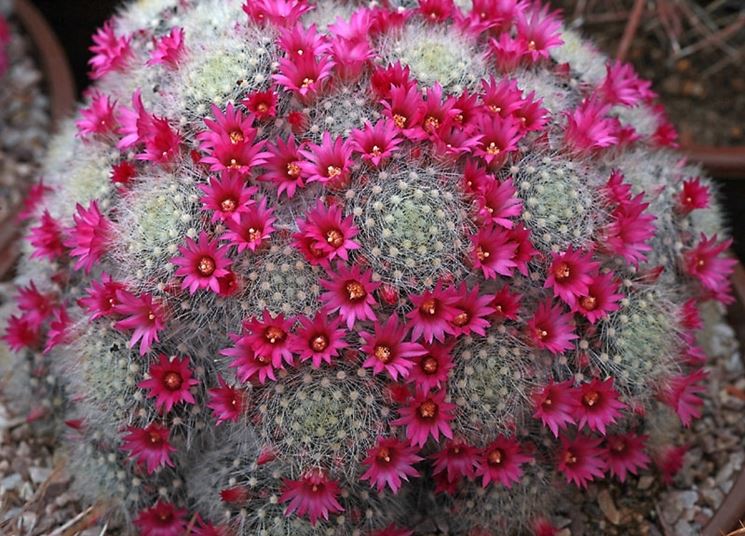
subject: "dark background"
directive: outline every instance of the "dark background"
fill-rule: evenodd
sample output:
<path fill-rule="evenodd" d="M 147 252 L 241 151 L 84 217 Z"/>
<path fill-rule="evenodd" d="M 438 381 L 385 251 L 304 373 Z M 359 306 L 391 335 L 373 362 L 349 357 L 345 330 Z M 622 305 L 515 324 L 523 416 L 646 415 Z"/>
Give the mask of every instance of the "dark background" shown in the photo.
<path fill-rule="evenodd" d="M 74 74 L 79 95 L 89 84 L 87 62 L 90 56 L 88 49 L 91 43 L 91 35 L 114 13 L 117 6 L 121 4 L 121 0 L 33 0 L 34 4 L 40 9 L 52 26 L 68 55 Z M 735 242 L 735 249 L 740 259 L 745 259 L 745 169 L 742 178 L 719 180 L 723 200 L 727 208 Z"/>

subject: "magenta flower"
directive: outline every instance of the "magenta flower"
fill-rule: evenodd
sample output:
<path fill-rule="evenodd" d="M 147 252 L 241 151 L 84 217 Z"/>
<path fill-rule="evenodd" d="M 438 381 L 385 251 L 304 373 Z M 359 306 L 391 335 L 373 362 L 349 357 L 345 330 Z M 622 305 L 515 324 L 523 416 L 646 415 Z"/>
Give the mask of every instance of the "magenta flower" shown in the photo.
<path fill-rule="evenodd" d="M 516 80 L 508 78 L 502 78 L 498 80 L 490 75 L 489 81 L 483 80 L 481 81 L 482 88 L 481 101 L 485 112 L 505 118 L 510 116 L 519 110 L 523 102 L 522 90 L 518 86 Z"/>
<path fill-rule="evenodd" d="M 337 257 L 347 261 L 349 257 L 347 252 L 360 248 L 359 244 L 353 240 L 358 231 L 353 222 L 352 215 L 342 218 L 342 208 L 335 204 L 328 207 L 319 199 L 315 207 L 307 213 L 305 220 L 298 219 L 296 223 L 300 231 L 294 235 L 296 247 L 300 250 L 311 264 L 319 264 L 328 265 L 328 262 Z"/>
<path fill-rule="evenodd" d="M 597 274 L 588 285 L 588 291 L 577 299 L 573 310 L 580 313 L 589 321 L 593 324 L 598 320 L 605 317 L 610 313 L 619 309 L 618 302 L 625 296 L 617 293 L 618 289 L 618 283 L 614 278 L 612 273 Z"/>
<path fill-rule="evenodd" d="M 195 405 L 196 401 L 190 391 L 191 387 L 198 385 L 199 381 L 192 377 L 192 372 L 189 366 L 189 357 L 184 357 L 180 359 L 176 357 L 170 358 L 162 353 L 157 363 L 151 364 L 148 370 L 149 377 L 138 383 L 138 387 L 149 390 L 148 397 L 155 398 L 156 409 L 160 410 L 171 411 L 174 405 L 182 402 Z"/>
<path fill-rule="evenodd" d="M 442 23 L 451 17 L 456 11 L 456 7 L 453 0 L 419 0 L 419 6 L 418 8 L 423 18 L 429 22 L 436 23 Z"/>
<path fill-rule="evenodd" d="M 443 101 L 442 95 L 443 89 L 439 83 L 435 83 L 433 86 L 427 89 L 424 110 L 423 109 L 422 129 L 430 138 L 435 137 L 441 132 L 448 129 L 453 122 L 453 118 L 459 111 L 454 108 L 455 98 L 450 96 Z"/>
<path fill-rule="evenodd" d="M 698 280 L 704 288 L 714 293 L 726 293 L 730 287 L 729 279 L 737 263 L 736 259 L 723 255 L 728 250 L 732 243 L 731 238 L 717 243 L 717 235 L 708 238 L 702 233 L 698 244 L 693 248 L 684 252 L 685 271 Z"/>
<path fill-rule="evenodd" d="M 655 465 L 661 474 L 663 483 L 666 485 L 672 484 L 673 480 L 676 475 L 683 467 L 685 456 L 688 450 L 688 446 L 684 445 L 679 446 L 669 445 L 664 445 L 654 453 L 653 459 Z"/>
<path fill-rule="evenodd" d="M 213 388 L 208 390 L 209 401 L 206 406 L 211 409 L 216 419 L 216 424 L 218 425 L 225 421 L 237 422 L 246 410 L 248 403 L 248 398 L 245 391 L 239 387 L 228 385 L 219 373 L 218 378 L 219 387 Z"/>
<path fill-rule="evenodd" d="M 53 292 L 43 293 L 38 290 L 32 279 L 27 287 L 19 287 L 17 296 L 15 300 L 18 307 L 23 314 L 24 319 L 31 325 L 39 328 L 47 318 L 53 313 L 57 299 Z"/>
<path fill-rule="evenodd" d="M 93 280 L 85 296 L 78 301 L 79 305 L 87 310 L 91 320 L 113 315 L 116 307 L 119 303 L 116 295 L 117 291 L 121 291 L 125 290 L 125 286 L 121 282 L 115 281 L 107 272 L 102 272 L 99 280 Z"/>
<path fill-rule="evenodd" d="M 378 493 L 382 493 L 387 484 L 395 496 L 398 492 L 404 480 L 408 482 L 408 477 L 417 477 L 421 474 L 412 466 L 423 459 L 417 455 L 417 448 L 406 444 L 395 438 L 379 438 L 378 438 L 375 446 L 368 450 L 367 456 L 361 463 L 369 467 L 359 480 L 369 481 L 371 486 L 377 488 Z"/>
<path fill-rule="evenodd" d="M 522 102 L 520 108 L 513 113 L 513 117 L 519 121 L 520 128 L 523 133 L 543 131 L 549 119 L 549 111 L 542 107 L 542 99 L 535 99 L 535 92 L 531 92 Z"/>
<path fill-rule="evenodd" d="M 485 185 L 483 191 L 478 197 L 480 207 L 479 214 L 482 219 L 486 222 L 495 224 L 508 229 L 512 229 L 514 222 L 508 218 L 519 217 L 523 212 L 522 200 L 516 197 L 516 190 L 513 185 L 511 176 L 506 179 L 501 181 L 494 179 L 489 180 Z"/>
<path fill-rule="evenodd" d="M 565 132 L 565 141 L 569 148 L 578 152 L 588 152 L 613 146 L 619 142 L 618 132 L 619 128 L 617 119 L 608 118 L 607 114 L 610 109 L 610 105 L 594 100 L 585 99 L 577 108 L 567 114 L 567 124 Z"/>
<path fill-rule="evenodd" d="M 257 129 L 253 127 L 254 116 L 245 116 L 230 103 L 228 103 L 224 114 L 214 103 L 211 108 L 215 120 L 206 118 L 204 122 L 208 129 L 197 136 L 200 143 L 200 149 L 208 154 L 200 162 L 211 165 L 210 169 L 217 171 L 227 169 L 233 169 L 247 173 L 254 167 L 264 164 L 270 155 L 262 150 L 264 146 L 263 140 L 256 143 Z"/>
<path fill-rule="evenodd" d="M 68 343 L 67 337 L 70 324 L 70 319 L 67 313 L 67 308 L 63 305 L 59 305 L 53 309 L 52 316 L 47 333 L 47 340 L 43 352 L 46 354 L 58 345 Z"/>
<path fill-rule="evenodd" d="M 306 159 L 299 164 L 302 172 L 308 183 L 312 182 L 327 183 L 335 187 L 348 183 L 352 161 L 352 146 L 342 136 L 332 140 L 331 135 L 328 131 L 324 131 L 320 145 L 310 144 L 307 149 L 300 149 L 299 153 Z"/>
<path fill-rule="evenodd" d="M 271 355 L 258 353 L 254 351 L 248 336 L 240 336 L 233 334 L 229 334 L 234 343 L 234 346 L 220 350 L 220 354 L 225 356 L 234 357 L 228 367 L 237 369 L 236 373 L 239 380 L 245 383 L 257 375 L 259 384 L 263 384 L 268 380 L 276 381 L 275 371 Z M 277 368 L 281 367 L 281 363 Z"/>
<path fill-rule="evenodd" d="M 572 391 L 571 381 L 556 383 L 552 381 L 543 387 L 535 391 L 532 395 L 532 399 L 535 409 L 533 417 L 541 420 L 543 426 L 548 427 L 556 438 L 560 431 L 568 425 L 576 422 L 574 418 L 577 403 Z"/>
<path fill-rule="evenodd" d="M 112 21 L 108 20 L 93 36 L 93 45 L 88 49 L 94 54 L 88 62 L 92 69 L 89 75 L 92 80 L 96 80 L 101 78 L 108 73 L 112 71 L 123 71 L 132 55 L 131 44 L 131 37 L 117 36 L 114 30 Z"/>
<path fill-rule="evenodd" d="M 474 154 L 480 157 L 489 165 L 496 169 L 505 163 L 508 154 L 517 150 L 517 144 L 522 136 L 517 120 L 510 116 L 504 118 L 499 115 L 491 116 L 487 114 L 482 114 L 479 119 L 476 131 L 483 136 L 478 147 L 474 150 Z"/>
<path fill-rule="evenodd" d="M 269 23 L 279 27 L 295 25 L 303 14 L 315 7 L 307 3 L 306 0 L 246 0 L 243 6 L 243 10 L 248 16 L 250 20 L 258 24 L 264 24 Z"/>
<path fill-rule="evenodd" d="M 598 447 L 603 439 L 578 434 L 572 441 L 562 435 L 562 446 L 558 453 L 557 468 L 565 477 L 568 483 L 572 483 L 583 489 L 587 487 L 588 483 L 596 478 L 602 478 L 607 467 L 604 457 L 604 449 Z"/>
<path fill-rule="evenodd" d="M 336 75 L 342 80 L 349 82 L 358 79 L 369 62 L 375 55 L 367 39 L 348 39 L 343 37 L 338 34 L 332 34 L 330 54 L 334 62 Z"/>
<path fill-rule="evenodd" d="M 352 329 L 356 321 L 375 320 L 375 314 L 372 308 L 376 303 L 373 292 L 380 286 L 380 282 L 371 282 L 372 273 L 368 270 L 363 273 L 359 264 L 353 265 L 351 269 L 343 264 L 336 266 L 336 273 L 331 272 L 332 280 L 319 280 L 320 285 L 327 290 L 321 294 L 321 299 L 331 312 L 338 311 L 341 318 L 345 320 L 348 329 Z"/>
<path fill-rule="evenodd" d="M 523 44 L 527 55 L 535 62 L 549 57 L 548 50 L 564 43 L 561 38 L 562 22 L 557 12 L 549 12 L 549 5 L 534 4 L 529 9 L 517 12 L 516 23 L 518 40 Z"/>
<path fill-rule="evenodd" d="M 408 65 L 403 65 L 397 60 L 395 64 L 385 66 L 387 67 L 376 66 L 373 71 L 370 82 L 373 90 L 380 99 L 389 99 L 393 86 L 397 86 L 405 88 L 405 93 L 415 83 L 410 80 L 410 69 Z"/>
<path fill-rule="evenodd" d="M 247 186 L 244 175 L 234 170 L 226 170 L 219 176 L 211 176 L 208 184 L 197 185 L 204 195 L 200 199 L 203 210 L 208 210 L 212 212 L 211 222 L 226 221 L 231 220 L 240 221 L 241 214 L 248 211 L 248 207 L 254 203 L 252 196 L 257 192 L 257 188 Z"/>
<path fill-rule="evenodd" d="M 103 216 L 99 209 L 97 201 L 93 200 L 87 209 L 78 203 L 76 207 L 76 212 L 73 216 L 74 225 L 67 230 L 67 237 L 64 243 L 70 250 L 70 256 L 79 257 L 74 266 L 76 270 L 83 268 L 85 273 L 89 273 L 93 266 L 105 252 L 108 247 L 111 238 L 112 228 L 110 221 Z"/>
<path fill-rule="evenodd" d="M 124 317 L 115 324 L 115 328 L 121 330 L 134 330 L 128 346 L 132 348 L 139 340 L 140 344 L 139 352 L 141 356 L 148 352 L 152 345 L 153 341 L 159 341 L 158 334 L 165 326 L 166 315 L 164 306 L 150 294 L 146 293 L 136 297 L 127 290 L 115 290 L 115 298 L 117 303 L 113 306 L 113 312 Z"/>
<path fill-rule="evenodd" d="M 651 83 L 638 77 L 632 65 L 617 60 L 606 65 L 606 77 L 599 89 L 606 101 L 611 104 L 620 104 L 626 106 L 635 106 L 643 101 L 647 101 L 656 97 L 655 93 L 651 89 Z"/>
<path fill-rule="evenodd" d="M 303 102 L 308 102 L 316 94 L 320 92 L 326 79 L 333 75 L 334 63 L 330 56 L 324 55 L 318 58 L 311 55 L 302 55 L 304 56 L 287 57 L 279 59 L 279 72 L 273 76 L 273 80 L 278 84 L 294 94 Z"/>
<path fill-rule="evenodd" d="M 594 379 L 575 388 L 573 392 L 576 399 L 575 414 L 578 429 L 581 430 L 586 424 L 591 431 L 597 431 L 602 435 L 606 435 L 606 426 L 614 423 L 621 414 L 621 410 L 627 406 L 618 400 L 619 395 L 613 386 L 613 377 L 602 381 Z"/>
<path fill-rule="evenodd" d="M 48 210 L 44 210 L 38 225 L 30 229 L 29 240 L 34 249 L 31 258 L 46 258 L 50 260 L 54 260 L 62 256 L 64 252 L 62 229 L 58 221 L 49 214 Z"/>
<path fill-rule="evenodd" d="M 472 135 L 471 131 L 457 126 L 448 126 L 438 131 L 432 138 L 434 155 L 447 162 L 453 163 L 462 155 L 470 153 L 478 146 L 482 138 L 481 134 Z"/>
<path fill-rule="evenodd" d="M 505 285 L 491 297 L 490 305 L 494 310 L 494 316 L 499 319 L 516 320 L 520 309 L 521 301 L 521 295 L 517 293 L 512 293 L 508 285 Z"/>
<path fill-rule="evenodd" d="M 503 73 L 509 73 L 515 70 L 521 63 L 526 51 L 525 43 L 515 38 L 511 37 L 509 32 L 502 32 L 497 39 L 493 38 L 489 40 L 489 47 L 496 64 L 497 69 Z"/>
<path fill-rule="evenodd" d="M 128 457 L 145 466 L 148 474 L 152 473 L 162 466 L 175 466 L 169 454 L 177 450 L 169 442 L 170 430 L 166 427 L 154 422 L 144 428 L 131 426 L 127 428 L 128 433 L 122 438 L 122 450 L 128 451 Z"/>
<path fill-rule="evenodd" d="M 153 65 L 162 64 L 172 69 L 176 69 L 185 52 L 184 39 L 184 28 L 174 27 L 170 33 L 154 40 L 154 47 L 150 54 L 150 58 L 146 65 Z"/>
<path fill-rule="evenodd" d="M 5 333 L 2 338 L 8 345 L 10 349 L 17 352 L 25 348 L 32 348 L 37 346 L 40 341 L 40 327 L 31 322 L 24 316 L 11 315 L 8 320 Z"/>
<path fill-rule="evenodd" d="M 688 427 L 693 420 L 701 417 L 701 409 L 703 405 L 703 400 L 698 395 L 705 392 L 706 388 L 699 383 L 703 381 L 707 374 L 704 369 L 700 369 L 685 375 L 677 375 L 667 380 L 660 397 L 661 400 L 675 411 L 684 427 Z"/>
<path fill-rule="evenodd" d="M 115 111 L 116 101 L 112 101 L 110 97 L 94 91 L 91 97 L 90 107 L 79 110 L 82 118 L 75 123 L 79 134 L 83 138 L 94 135 L 103 135 L 115 132 L 118 127 L 117 115 Z"/>
<path fill-rule="evenodd" d="M 571 313 L 565 313 L 560 305 L 554 305 L 551 299 L 547 299 L 538 305 L 533 317 L 527 322 L 527 334 L 531 343 L 538 348 L 547 350 L 553 354 L 559 354 L 574 347 L 572 341 L 578 338 L 574 331 L 574 325 Z"/>
<path fill-rule="evenodd" d="M 523 223 L 519 223 L 509 231 L 510 241 L 517 245 L 514 258 L 512 259 L 517 265 L 517 270 L 525 276 L 528 276 L 527 263 L 539 252 L 534 248 L 530 238 L 530 230 L 526 228 Z"/>
<path fill-rule="evenodd" d="M 179 247 L 180 256 L 171 259 L 172 263 L 179 267 L 174 275 L 184 277 L 180 288 L 189 289 L 190 294 L 194 294 L 199 289 L 209 289 L 216 293 L 221 292 L 218 278 L 226 276 L 229 272 L 228 268 L 233 262 L 227 257 L 228 248 L 224 246 L 220 247 L 217 240 L 211 240 L 205 231 L 201 231 L 197 241 L 186 236 L 186 244 Z"/>
<path fill-rule="evenodd" d="M 320 310 L 312 320 L 306 317 L 299 317 L 300 325 L 291 338 L 290 345 L 293 352 L 300 356 L 301 362 L 311 360 L 312 368 L 320 368 L 322 361 L 330 365 L 333 358 L 339 355 L 339 351 L 349 345 L 344 339 L 346 332 L 343 328 L 338 328 L 342 320 L 338 317 L 330 319 L 326 310 Z"/>
<path fill-rule="evenodd" d="M 451 323 L 454 329 L 453 335 L 458 336 L 465 334 L 475 333 L 484 337 L 487 329 L 491 322 L 485 318 L 495 312 L 491 306 L 492 296 L 484 295 L 479 295 L 480 289 L 477 284 L 470 290 L 468 290 L 465 281 L 461 285 L 456 288 L 456 295 L 457 299 L 453 305 L 457 311 Z"/>
<path fill-rule="evenodd" d="M 280 29 L 277 43 L 287 56 L 293 59 L 302 59 L 303 56 L 315 57 L 327 52 L 330 46 L 325 35 L 318 33 L 314 24 L 306 28 L 302 23 L 297 23 L 289 27 Z"/>
<path fill-rule="evenodd" d="M 445 391 L 432 391 L 428 393 L 418 393 L 409 399 L 408 404 L 400 409 L 400 418 L 390 424 L 395 425 L 401 425 L 406 427 L 406 436 L 411 445 L 415 445 L 420 448 L 424 446 L 429 436 L 438 442 L 441 435 L 451 440 L 454 435 L 449 423 L 453 420 L 452 413 L 457 406 L 445 401 Z"/>
<path fill-rule="evenodd" d="M 282 503 L 289 502 L 284 515 L 288 517 L 292 514 L 309 518 L 313 527 L 319 518 L 328 519 L 330 513 L 339 513 L 345 511 L 337 499 L 341 492 L 338 483 L 330 478 L 320 469 L 313 469 L 304 473 L 299 480 L 284 480 L 282 494 L 278 500 Z"/>
<path fill-rule="evenodd" d="M 700 177 L 693 179 L 684 181 L 682 190 L 679 196 L 679 210 L 686 215 L 696 209 L 708 208 L 710 199 L 709 187 L 700 184 Z"/>
<path fill-rule="evenodd" d="M 363 160 L 369 162 L 376 167 L 380 167 L 383 161 L 392 155 L 402 141 L 397 135 L 397 131 L 392 121 L 388 119 L 381 119 L 373 126 L 367 121 L 364 129 L 356 129 L 351 132 L 352 144 L 352 152 L 361 154 Z"/>
<path fill-rule="evenodd" d="M 291 134 L 286 142 L 277 137 L 276 144 L 270 143 L 267 148 L 269 155 L 264 166 L 265 172 L 258 180 L 274 183 L 277 188 L 278 195 L 285 193 L 289 199 L 294 196 L 298 188 L 303 188 L 305 184 L 301 166 L 303 158 L 293 135 Z"/>
<path fill-rule="evenodd" d="M 638 470 L 646 469 L 651 461 L 645 450 L 645 444 L 648 436 L 644 435 L 638 435 L 630 432 L 625 434 L 611 435 L 606 438 L 606 458 L 611 475 L 617 477 L 621 482 L 625 481 L 627 474 L 637 475 Z"/>
<path fill-rule="evenodd" d="M 17 216 L 17 222 L 24 222 L 29 219 L 35 213 L 37 208 L 41 203 L 46 193 L 54 190 L 52 188 L 44 184 L 42 177 L 38 182 L 30 186 L 23 201 L 22 207 Z"/>
<path fill-rule="evenodd" d="M 187 510 L 177 508 L 172 504 L 159 500 L 156 504 L 149 508 L 140 511 L 138 517 L 134 520 L 134 524 L 138 529 L 139 533 L 143 536 L 180 536 L 186 532 L 186 520 Z"/>
<path fill-rule="evenodd" d="M 521 446 L 515 438 L 499 435 L 481 451 L 476 459 L 476 468 L 475 475 L 482 478 L 482 487 L 486 488 L 491 482 L 498 482 L 507 488 L 511 488 L 513 484 L 519 481 L 523 473 L 522 465 L 531 461 L 532 457 L 522 452 Z"/>
<path fill-rule="evenodd" d="M 246 337 L 247 342 L 256 354 L 269 357 L 275 369 L 280 368 L 283 360 L 289 365 L 293 365 L 293 357 L 290 345 L 290 330 L 294 323 L 294 318 L 286 318 L 281 313 L 274 318 L 265 308 L 261 319 L 253 317 L 243 322 L 244 328 L 250 332 Z"/>
<path fill-rule="evenodd" d="M 366 368 L 372 368 L 375 375 L 386 371 L 394 381 L 398 380 L 399 375 L 403 378 L 407 377 L 414 363 L 410 358 L 425 354 L 426 350 L 419 344 L 412 342 L 404 342 L 409 330 L 398 322 L 398 315 L 392 314 L 383 325 L 376 320 L 374 324 L 374 333 L 361 332 L 360 335 L 365 344 L 359 349 L 367 355 L 367 359 L 361 365 Z"/>
<path fill-rule="evenodd" d="M 422 345 L 426 352 L 418 356 L 414 357 L 414 365 L 411 369 L 406 379 L 408 383 L 413 383 L 418 391 L 423 393 L 427 393 L 432 390 L 442 388 L 447 381 L 449 372 L 453 366 L 451 354 L 453 343 L 446 345 L 438 344 Z"/>
<path fill-rule="evenodd" d="M 408 139 L 414 141 L 420 140 L 425 138 L 425 134 L 421 127 L 426 105 L 420 92 L 416 85 L 412 84 L 410 87 L 400 86 L 391 86 L 389 98 L 381 101 L 387 116 L 393 123 L 398 130 Z"/>
<path fill-rule="evenodd" d="M 621 256 L 626 262 L 636 266 L 646 260 L 646 252 L 651 251 L 652 247 L 646 243 L 655 235 L 655 227 L 653 223 L 656 219 L 655 215 L 644 213 L 650 204 L 642 202 L 643 192 L 632 199 L 631 195 L 611 212 L 611 222 L 602 231 L 602 245 L 610 252 Z"/>
<path fill-rule="evenodd" d="M 239 253 L 247 249 L 254 251 L 260 247 L 266 239 L 267 241 L 274 230 L 273 224 L 276 220 L 273 208 L 267 208 L 267 199 L 263 196 L 259 203 L 251 205 L 241 213 L 238 220 L 232 219 L 226 221 L 228 229 L 220 238 L 226 240 L 237 246 L 237 249 Z"/>
<path fill-rule="evenodd" d="M 519 245 L 512 241 L 510 232 L 494 225 L 480 228 L 477 234 L 470 237 L 473 247 L 471 251 L 471 258 L 474 268 L 481 269 L 484 277 L 488 279 L 496 279 L 498 275 L 511 277 L 518 266 L 514 259 Z"/>
<path fill-rule="evenodd" d="M 589 285 L 595 277 L 599 268 L 599 263 L 592 261 L 592 253 L 576 249 L 570 245 L 565 252 L 552 254 L 552 262 L 548 271 L 548 276 L 544 284 L 544 288 L 552 288 L 554 295 L 571 306 L 575 305 L 577 297 L 587 295 L 589 291 Z"/>
<path fill-rule="evenodd" d="M 173 129 L 167 118 L 162 118 L 152 115 L 145 121 L 140 129 L 142 133 L 140 140 L 145 143 L 144 151 L 136 155 L 136 159 L 153 162 L 157 164 L 166 164 L 172 162 L 178 153 L 181 141 L 181 137 L 178 132 Z"/>
<path fill-rule="evenodd" d="M 464 477 L 470 480 L 475 479 L 476 471 L 477 457 L 479 453 L 477 448 L 469 445 L 460 439 L 454 439 L 446 442 L 445 447 L 439 451 L 430 456 L 434 461 L 433 468 L 433 474 L 438 475 L 445 472 L 448 482 L 455 482 Z"/>
<path fill-rule="evenodd" d="M 256 91 L 249 93 L 245 99 L 241 101 L 248 111 L 254 115 L 259 120 L 265 120 L 271 118 L 276 117 L 277 112 L 276 108 L 278 99 L 276 92 L 272 89 L 264 91 Z"/>

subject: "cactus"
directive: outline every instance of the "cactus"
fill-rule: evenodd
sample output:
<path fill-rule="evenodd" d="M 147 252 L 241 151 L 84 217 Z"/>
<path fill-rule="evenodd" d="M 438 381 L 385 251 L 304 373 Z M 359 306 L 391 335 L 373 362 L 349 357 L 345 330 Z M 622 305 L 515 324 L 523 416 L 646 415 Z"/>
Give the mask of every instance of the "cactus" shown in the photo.
<path fill-rule="evenodd" d="M 544 533 L 564 487 L 646 472 L 669 442 L 653 416 L 676 412 L 685 426 L 700 413 L 704 355 L 694 344 L 698 303 L 731 300 L 726 235 L 711 182 L 674 153 L 675 137 L 648 86 L 629 66 L 608 61 L 539 2 L 419 0 L 366 5 L 330 0 L 141 0 L 126 6 L 94 36 L 92 75 L 97 81 L 78 115 L 53 141 L 43 177 L 48 190 L 28 200 L 29 227 L 18 277 L 17 311 L 8 318 L 5 341 L 48 380 L 30 385 L 49 415 L 64 420 L 71 467 L 83 497 L 104 504 L 113 520 L 146 534 L 257 534 L 402 535 L 442 528 L 456 534 Z"/>

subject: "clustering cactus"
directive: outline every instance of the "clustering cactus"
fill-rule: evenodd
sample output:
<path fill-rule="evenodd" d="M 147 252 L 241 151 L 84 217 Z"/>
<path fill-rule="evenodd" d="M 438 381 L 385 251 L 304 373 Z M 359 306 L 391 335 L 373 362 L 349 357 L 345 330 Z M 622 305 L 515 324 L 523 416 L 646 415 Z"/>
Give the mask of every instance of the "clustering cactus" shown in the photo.
<path fill-rule="evenodd" d="M 19 277 L 18 312 L 9 319 L 5 340 L 41 370 L 37 398 L 66 420 L 70 462 L 81 493 L 142 534 L 326 534 L 402 535 L 431 530 L 431 521 L 454 534 L 551 533 L 550 515 L 563 486 L 635 475 L 672 448 L 655 424 L 670 407 L 686 425 L 700 413 L 704 356 L 694 345 L 698 303 L 712 299 L 728 302 L 731 265 L 711 182 L 673 152 L 675 137 L 648 85 L 627 65 L 609 61 L 573 33 L 546 6 L 527 0 L 474 0 L 466 6 L 446 0 L 365 4 L 332 0 L 143 0 L 126 6 L 94 36 L 91 76 L 96 80 L 76 121 L 54 140 L 41 185 L 27 201 L 32 219 Z M 674 464 L 663 463 L 665 479 Z"/>

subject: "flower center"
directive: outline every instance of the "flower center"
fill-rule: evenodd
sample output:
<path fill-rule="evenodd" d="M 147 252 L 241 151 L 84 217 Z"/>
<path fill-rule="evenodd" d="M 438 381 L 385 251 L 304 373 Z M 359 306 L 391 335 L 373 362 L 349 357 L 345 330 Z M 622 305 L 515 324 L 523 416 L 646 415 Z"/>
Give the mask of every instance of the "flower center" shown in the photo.
<path fill-rule="evenodd" d="M 482 246 L 477 246 L 476 250 L 476 254 L 479 261 L 483 262 L 485 260 L 490 256 L 490 252 L 486 250 L 484 250 Z"/>
<path fill-rule="evenodd" d="M 549 337 L 549 331 L 543 328 L 536 328 L 535 333 L 537 338 L 542 341 Z"/>
<path fill-rule="evenodd" d="M 424 122 L 425 128 L 426 129 L 430 131 L 433 131 L 439 128 L 440 124 L 439 120 L 436 118 L 432 116 L 428 116 Z"/>
<path fill-rule="evenodd" d="M 502 464 L 504 458 L 504 454 L 502 450 L 497 448 L 488 453 L 487 460 L 489 464 L 493 466 L 497 466 Z"/>
<path fill-rule="evenodd" d="M 248 229 L 248 236 L 249 242 L 253 242 L 261 239 L 262 234 L 261 230 L 252 227 Z"/>
<path fill-rule="evenodd" d="M 326 239 L 327 243 L 331 245 L 335 248 L 338 248 L 342 246 L 344 242 L 344 237 L 340 230 L 336 229 L 331 229 L 326 232 Z"/>
<path fill-rule="evenodd" d="M 434 419 L 438 412 L 438 405 L 434 402 L 432 400 L 428 399 L 421 404 L 418 409 L 419 416 L 424 419 Z"/>
<path fill-rule="evenodd" d="M 500 113 L 502 109 L 501 106 L 495 105 L 489 105 L 488 107 L 491 112 L 496 113 Z"/>
<path fill-rule="evenodd" d="M 421 368 L 425 374 L 429 375 L 433 375 L 438 371 L 439 367 L 439 362 L 435 358 L 431 356 L 427 356 L 420 362 Z"/>
<path fill-rule="evenodd" d="M 148 438 L 151 445 L 160 445 L 162 442 L 161 436 L 158 432 L 154 431 L 151 431 Z"/>
<path fill-rule="evenodd" d="M 542 403 L 542 407 L 543 405 L 544 409 L 548 409 L 552 407 L 553 402 L 551 398 L 546 398 Z"/>
<path fill-rule="evenodd" d="M 340 175 L 342 172 L 341 168 L 337 166 L 328 165 L 327 170 L 327 176 L 330 180 Z"/>
<path fill-rule="evenodd" d="M 270 359 L 265 356 L 262 354 L 257 354 L 254 359 L 259 363 L 263 365 L 270 363 Z"/>
<path fill-rule="evenodd" d="M 347 293 L 348 300 L 352 302 L 359 302 L 367 296 L 367 293 L 363 285 L 357 281 L 352 280 L 345 282 L 345 289 Z"/>
<path fill-rule="evenodd" d="M 533 51 L 537 50 L 536 49 L 536 44 L 535 40 L 530 40 L 528 43 L 528 50 Z"/>
<path fill-rule="evenodd" d="M 462 311 L 453 318 L 452 322 L 455 326 L 460 327 L 464 326 L 470 321 L 470 316 L 468 312 Z"/>
<path fill-rule="evenodd" d="M 311 85 L 314 83 L 314 79 L 307 77 L 303 79 L 301 86 L 302 88 L 306 89 Z"/>
<path fill-rule="evenodd" d="M 564 464 L 569 466 L 573 465 L 577 463 L 577 458 L 571 451 L 568 450 L 564 453 L 563 458 Z"/>
<path fill-rule="evenodd" d="M 280 343 L 284 341 L 287 335 L 284 330 L 276 326 L 267 326 L 264 331 L 264 336 L 267 341 L 271 344 L 276 344 Z"/>
<path fill-rule="evenodd" d="M 216 269 L 216 265 L 214 259 L 208 256 L 204 256 L 199 259 L 197 268 L 199 273 L 204 277 L 208 277 L 212 275 Z"/>
<path fill-rule="evenodd" d="M 392 352 L 390 347 L 386 345 L 376 345 L 374 349 L 374 357 L 384 364 L 388 364 L 391 360 L 392 356 Z"/>
<path fill-rule="evenodd" d="M 596 405 L 599 400 L 600 396 L 597 391 L 591 391 L 584 394 L 582 398 L 583 402 L 586 406 L 592 407 Z"/>
<path fill-rule="evenodd" d="M 434 298 L 428 298 L 421 304 L 420 308 L 420 312 L 424 315 L 430 316 L 431 317 L 436 315 L 437 309 L 437 300 Z"/>
<path fill-rule="evenodd" d="M 244 141 L 244 137 L 243 133 L 239 130 L 234 130 L 229 133 L 229 137 L 232 144 L 236 144 L 241 143 Z"/>
<path fill-rule="evenodd" d="M 584 309 L 590 311 L 595 310 L 597 306 L 597 298 L 593 296 L 586 296 L 581 298 L 580 299 L 580 306 Z"/>
<path fill-rule="evenodd" d="M 554 270 L 554 274 L 556 282 L 563 282 L 570 278 L 571 272 L 569 265 L 565 262 L 560 262 Z"/>
<path fill-rule="evenodd" d="M 380 447 L 376 456 L 377 460 L 381 462 L 387 463 L 391 463 L 392 456 L 389 448 L 385 447 Z"/>
<path fill-rule="evenodd" d="M 316 352 L 322 352 L 328 347 L 329 343 L 328 337 L 322 334 L 319 334 L 312 339 L 311 344 L 311 348 Z"/>
<path fill-rule="evenodd" d="M 263 103 L 259 103 L 257 107 L 257 111 L 263 114 L 267 112 L 269 108 L 267 104 Z"/>
<path fill-rule="evenodd" d="M 379 146 L 374 144 L 371 150 L 371 154 L 376 157 L 380 156 L 382 153 L 382 152 Z"/>
<path fill-rule="evenodd" d="M 220 204 L 220 206 L 223 212 L 232 212 L 234 211 L 236 207 L 236 203 L 234 199 L 230 198 L 225 198 L 227 199 L 222 200 Z"/>
<path fill-rule="evenodd" d="M 299 176 L 301 171 L 301 170 L 300 166 L 298 162 L 294 161 L 287 164 L 287 175 L 290 177 L 295 178 Z"/>
<path fill-rule="evenodd" d="M 498 155 L 501 151 L 501 149 L 497 146 L 495 142 L 490 142 L 486 149 L 487 154 L 492 155 Z"/>
<path fill-rule="evenodd" d="M 626 449 L 626 444 L 625 442 L 620 440 L 615 440 L 617 441 L 613 441 L 611 445 L 611 449 L 616 452 L 621 453 L 625 451 Z"/>
<path fill-rule="evenodd" d="M 407 122 L 407 118 L 406 117 L 399 114 L 394 114 L 393 116 L 393 120 L 395 124 L 398 128 L 404 128 Z"/>
<path fill-rule="evenodd" d="M 165 385 L 168 389 L 173 391 L 177 390 L 181 387 L 183 380 L 180 374 L 176 372 L 172 371 L 166 374 L 163 381 Z"/>

